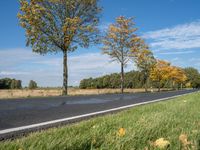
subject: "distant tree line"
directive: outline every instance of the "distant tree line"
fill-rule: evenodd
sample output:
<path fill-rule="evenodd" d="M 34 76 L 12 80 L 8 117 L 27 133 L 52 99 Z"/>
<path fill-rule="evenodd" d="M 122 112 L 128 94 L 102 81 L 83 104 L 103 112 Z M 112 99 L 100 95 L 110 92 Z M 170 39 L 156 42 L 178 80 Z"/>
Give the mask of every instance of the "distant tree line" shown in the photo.
<path fill-rule="evenodd" d="M 161 80 L 160 82 L 156 82 L 152 79 L 150 78 L 149 77 L 147 82 L 146 79 L 147 81 L 145 74 L 141 71 L 134 71 L 128 72 L 124 74 L 124 88 L 145 88 L 147 85 L 147 88 L 151 88 L 149 87 L 156 88 L 180 88 L 184 87 L 191 88 L 200 88 L 200 75 L 197 69 L 190 67 L 191 68 L 187 68 L 183 69 L 187 77 L 187 80 L 184 80 L 181 84 L 178 82 L 173 82 L 172 83 L 173 79 L 169 79 L 168 81 L 164 80 Z M 82 89 L 96 89 L 111 88 L 115 89 L 116 88 L 120 88 L 121 84 L 121 77 L 120 73 L 112 73 L 114 74 L 106 75 L 101 77 L 95 78 L 90 78 L 81 80 L 80 83 L 79 87 Z"/>
<path fill-rule="evenodd" d="M 95 88 L 99 89 L 106 88 L 120 88 L 121 86 L 121 77 L 120 73 L 114 73 L 110 75 L 106 75 L 98 78 L 93 78 L 85 79 L 81 80 L 80 84 L 80 88 L 82 89 Z M 143 74 L 141 72 L 137 71 L 132 71 L 124 74 L 124 87 L 127 88 L 139 88 L 143 86 L 142 80 L 143 76 Z"/>
<path fill-rule="evenodd" d="M 22 88 L 22 84 L 21 80 L 12 79 L 8 78 L 2 78 L 4 79 L 0 79 L 0 89 L 21 89 Z"/>
<path fill-rule="evenodd" d="M 14 79 L 8 78 L 4 78 L 0 79 L 0 89 L 22 89 L 22 82 L 23 81 Z M 28 87 L 28 89 L 34 89 L 38 88 L 37 83 L 35 81 L 31 80 L 30 81 Z"/>

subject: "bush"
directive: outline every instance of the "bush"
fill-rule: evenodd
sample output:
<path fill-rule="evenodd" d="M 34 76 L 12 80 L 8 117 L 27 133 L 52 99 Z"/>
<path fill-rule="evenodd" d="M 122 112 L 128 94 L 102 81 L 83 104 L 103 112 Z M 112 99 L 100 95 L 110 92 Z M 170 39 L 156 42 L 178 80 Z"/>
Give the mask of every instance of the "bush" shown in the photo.
<path fill-rule="evenodd" d="M 37 87 L 37 83 L 35 81 L 31 80 L 30 79 L 29 85 L 29 89 L 36 89 Z"/>

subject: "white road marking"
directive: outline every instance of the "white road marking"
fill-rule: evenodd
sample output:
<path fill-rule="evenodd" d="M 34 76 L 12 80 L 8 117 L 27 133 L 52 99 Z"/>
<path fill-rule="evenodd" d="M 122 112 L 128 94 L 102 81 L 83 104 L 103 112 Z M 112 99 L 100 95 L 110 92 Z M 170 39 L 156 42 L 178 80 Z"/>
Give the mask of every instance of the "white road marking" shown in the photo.
<path fill-rule="evenodd" d="M 70 121 L 77 119 L 86 118 L 84 117 L 89 117 L 102 114 L 116 111 L 129 108 L 141 105 L 153 103 L 166 100 L 175 98 L 186 95 L 190 94 L 192 93 L 185 93 L 187 94 L 182 94 L 178 95 L 165 98 L 153 100 L 151 101 L 139 103 L 123 106 L 111 109 L 95 112 L 81 115 L 67 118 L 59 119 L 51 121 L 44 122 L 36 124 L 29 125 L 20 127 L 13 128 L 2 130 L 0 131 L 0 135 L 7 134 L 14 132 L 23 131 L 27 129 L 32 129 L 42 127 L 48 125 Z"/>

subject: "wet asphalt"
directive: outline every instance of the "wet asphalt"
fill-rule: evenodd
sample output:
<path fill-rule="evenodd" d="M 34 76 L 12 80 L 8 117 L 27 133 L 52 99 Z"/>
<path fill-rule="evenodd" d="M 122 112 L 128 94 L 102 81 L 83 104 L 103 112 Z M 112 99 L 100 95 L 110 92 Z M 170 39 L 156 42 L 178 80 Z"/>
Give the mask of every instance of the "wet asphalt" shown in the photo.
<path fill-rule="evenodd" d="M 6 100 L 0 100 L 0 130 L 2 130 L 19 127 L 48 121 L 65 118 L 95 112 L 101 111 L 105 110 L 137 103 L 146 102 L 158 99 L 189 93 L 197 91 L 195 90 L 183 90 L 181 91 L 166 92 L 154 93 L 147 93 L 121 94 L 108 94 L 102 95 L 80 96 L 75 96 L 57 97 L 35 98 L 16 99 L 14 100 L 10 99 Z"/>

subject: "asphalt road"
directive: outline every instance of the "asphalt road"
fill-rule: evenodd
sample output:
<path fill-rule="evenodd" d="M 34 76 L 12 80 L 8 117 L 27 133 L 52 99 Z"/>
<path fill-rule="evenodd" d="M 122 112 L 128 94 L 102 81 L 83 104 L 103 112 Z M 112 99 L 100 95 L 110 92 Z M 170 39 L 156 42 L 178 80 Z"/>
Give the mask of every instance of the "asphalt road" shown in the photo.
<path fill-rule="evenodd" d="M 178 95 L 190 93 L 196 90 L 184 90 L 182 91 L 167 92 L 155 93 L 146 93 L 124 94 L 125 95 L 117 94 L 96 95 L 86 96 L 75 96 L 59 97 L 37 98 L 18 99 L 14 100 L 9 99 L 7 100 L 0 100 L 0 132 L 4 130 L 34 124 L 65 118 L 86 114 L 101 111 L 119 107 L 134 104 L 170 97 Z"/>

